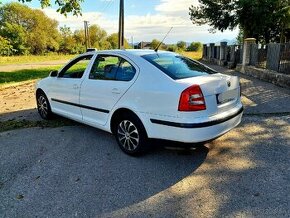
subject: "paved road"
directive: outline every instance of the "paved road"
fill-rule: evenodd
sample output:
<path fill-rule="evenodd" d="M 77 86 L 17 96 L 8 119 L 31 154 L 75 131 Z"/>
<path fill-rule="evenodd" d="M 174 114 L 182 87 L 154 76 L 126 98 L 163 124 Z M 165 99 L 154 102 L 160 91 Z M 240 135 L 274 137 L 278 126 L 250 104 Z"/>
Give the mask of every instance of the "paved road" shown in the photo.
<path fill-rule="evenodd" d="M 114 139 L 110 134 L 85 126 L 64 127 L 58 128 L 32 128 L 0 133 L 0 217 L 290 217 L 290 114 L 284 113 L 289 105 L 283 101 L 288 98 L 288 91 L 250 78 L 244 78 L 251 83 L 259 83 L 264 91 L 269 87 L 276 93 L 282 92 L 286 98 L 279 102 L 280 107 L 287 107 L 283 111 L 276 107 L 277 114 L 269 114 L 273 98 L 263 101 L 257 101 L 260 97 L 249 91 L 247 96 L 256 105 L 249 109 L 240 126 L 217 140 L 198 149 L 166 148 L 167 144 L 159 141 L 153 143 L 154 149 L 143 157 L 133 158 L 122 153 L 117 146 Z"/>

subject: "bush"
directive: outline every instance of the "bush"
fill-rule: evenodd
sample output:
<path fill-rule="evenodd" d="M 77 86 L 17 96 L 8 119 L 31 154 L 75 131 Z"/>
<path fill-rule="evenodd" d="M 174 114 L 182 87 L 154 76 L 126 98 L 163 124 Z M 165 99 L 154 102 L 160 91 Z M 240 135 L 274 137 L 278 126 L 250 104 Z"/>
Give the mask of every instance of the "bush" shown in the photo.
<path fill-rule="evenodd" d="M 3 37 L 0 36 L 0 55 L 3 56 L 9 56 L 13 54 L 13 47 L 8 40 Z"/>
<path fill-rule="evenodd" d="M 167 47 L 167 51 L 174 52 L 176 52 L 178 49 L 176 45 L 170 45 Z"/>
<path fill-rule="evenodd" d="M 187 50 L 190 51 L 200 51 L 202 48 L 202 44 L 199 42 L 192 42 L 188 48 Z"/>

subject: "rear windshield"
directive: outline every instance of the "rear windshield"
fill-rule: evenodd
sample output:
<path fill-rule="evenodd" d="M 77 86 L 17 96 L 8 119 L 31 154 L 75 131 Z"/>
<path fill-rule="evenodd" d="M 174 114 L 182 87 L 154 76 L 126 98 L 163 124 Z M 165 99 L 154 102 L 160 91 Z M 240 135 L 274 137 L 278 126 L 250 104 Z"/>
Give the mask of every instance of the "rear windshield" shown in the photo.
<path fill-rule="evenodd" d="M 155 53 L 157 54 L 151 54 L 142 56 L 143 58 L 155 66 L 166 74 L 170 77 L 175 80 L 193 77 L 217 73 L 209 68 L 208 68 L 197 62 L 188 58 L 174 54 L 161 54 Z"/>

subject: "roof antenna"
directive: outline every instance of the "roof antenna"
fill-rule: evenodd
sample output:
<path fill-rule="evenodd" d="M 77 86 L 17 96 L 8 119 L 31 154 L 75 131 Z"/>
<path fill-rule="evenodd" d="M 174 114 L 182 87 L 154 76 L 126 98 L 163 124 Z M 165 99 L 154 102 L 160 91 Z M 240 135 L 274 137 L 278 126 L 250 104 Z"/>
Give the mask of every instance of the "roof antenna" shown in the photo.
<path fill-rule="evenodd" d="M 160 47 L 166 38 L 173 28 L 172 26 L 169 31 L 167 33 L 163 39 L 154 50 L 156 52 L 158 52 L 159 47 Z"/>

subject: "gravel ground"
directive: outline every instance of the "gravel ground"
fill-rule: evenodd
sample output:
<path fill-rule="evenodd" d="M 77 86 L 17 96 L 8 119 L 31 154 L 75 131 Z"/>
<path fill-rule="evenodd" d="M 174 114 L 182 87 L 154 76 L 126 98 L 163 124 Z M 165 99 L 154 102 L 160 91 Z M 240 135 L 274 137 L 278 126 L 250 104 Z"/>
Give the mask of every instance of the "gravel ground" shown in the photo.
<path fill-rule="evenodd" d="M 20 120 L 24 119 L 29 120 L 40 120 L 40 117 L 36 113 L 35 86 L 35 79 L 34 81 L 26 82 L 19 85 L 12 85 L 8 87 L 0 89 L 0 121 L 15 120 Z"/>

